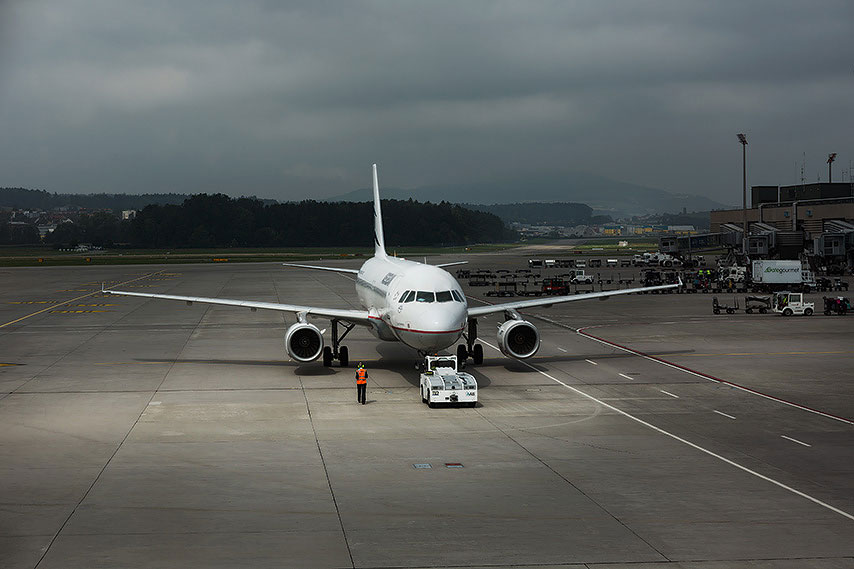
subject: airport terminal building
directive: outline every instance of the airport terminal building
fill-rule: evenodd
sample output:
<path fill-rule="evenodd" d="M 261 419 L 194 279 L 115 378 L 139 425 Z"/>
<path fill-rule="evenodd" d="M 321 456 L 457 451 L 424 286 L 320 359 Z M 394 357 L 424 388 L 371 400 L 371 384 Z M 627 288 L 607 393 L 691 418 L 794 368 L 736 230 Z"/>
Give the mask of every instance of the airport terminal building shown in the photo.
<path fill-rule="evenodd" d="M 750 253 L 762 255 L 775 250 L 784 258 L 796 258 L 804 249 L 816 255 L 830 257 L 847 257 L 850 264 L 854 255 L 854 182 L 838 183 L 818 183 L 783 186 L 752 186 L 751 191 L 751 206 L 746 212 Z M 712 233 L 736 233 L 740 242 L 745 213 L 740 209 L 711 211 L 710 225 Z"/>

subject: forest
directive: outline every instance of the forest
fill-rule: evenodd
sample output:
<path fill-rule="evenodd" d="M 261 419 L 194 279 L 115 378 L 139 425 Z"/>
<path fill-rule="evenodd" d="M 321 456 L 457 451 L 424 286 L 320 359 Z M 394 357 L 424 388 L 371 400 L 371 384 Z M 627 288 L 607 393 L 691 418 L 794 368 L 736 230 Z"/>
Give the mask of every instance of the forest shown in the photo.
<path fill-rule="evenodd" d="M 107 211 L 81 215 L 77 223 L 61 223 L 44 241 L 60 246 L 90 243 L 96 246 L 124 246 L 137 248 L 282 247 L 319 246 L 371 246 L 373 242 L 373 207 L 371 203 L 327 202 L 308 201 L 270 204 L 251 198 L 231 198 L 222 194 L 199 194 L 184 200 L 181 204 L 149 205 L 138 211 L 134 220 L 122 220 Z M 438 204 L 393 200 L 382 200 L 386 246 L 442 246 L 515 240 L 517 235 L 506 228 L 499 217 L 443 202 Z"/>

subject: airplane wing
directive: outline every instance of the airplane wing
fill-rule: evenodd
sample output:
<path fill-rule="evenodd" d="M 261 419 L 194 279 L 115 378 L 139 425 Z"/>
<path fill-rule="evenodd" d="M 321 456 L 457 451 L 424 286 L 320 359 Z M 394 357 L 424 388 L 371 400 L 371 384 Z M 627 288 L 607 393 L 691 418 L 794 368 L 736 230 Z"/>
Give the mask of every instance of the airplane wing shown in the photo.
<path fill-rule="evenodd" d="M 459 265 L 466 264 L 469 262 L 467 261 L 458 261 L 456 262 L 452 262 L 435 265 L 437 267 L 441 268 Z"/>
<path fill-rule="evenodd" d="M 104 293 L 117 295 L 169 300 L 182 301 L 188 304 L 197 303 L 248 308 L 254 311 L 258 309 L 271 310 L 286 312 L 324 318 L 342 320 L 352 323 L 369 325 L 369 320 L 378 316 L 371 316 L 367 310 L 338 309 L 305 306 L 255 301 L 186 296 L 150 293 L 133 292 L 114 290 L 103 290 Z"/>
<path fill-rule="evenodd" d="M 598 298 L 603 300 L 611 296 L 670 289 L 679 287 L 682 281 L 678 284 L 674 284 L 599 292 L 562 296 L 554 296 L 474 307 L 468 307 L 468 317 L 474 317 L 509 310 L 515 310 L 538 307 L 545 307 L 568 302 Z"/>
<path fill-rule="evenodd" d="M 307 265 L 298 264 L 290 263 L 283 263 L 283 266 L 311 269 L 319 270 L 323 270 L 342 273 L 358 274 L 360 272 L 355 269 L 342 268 L 330 267 Z"/>

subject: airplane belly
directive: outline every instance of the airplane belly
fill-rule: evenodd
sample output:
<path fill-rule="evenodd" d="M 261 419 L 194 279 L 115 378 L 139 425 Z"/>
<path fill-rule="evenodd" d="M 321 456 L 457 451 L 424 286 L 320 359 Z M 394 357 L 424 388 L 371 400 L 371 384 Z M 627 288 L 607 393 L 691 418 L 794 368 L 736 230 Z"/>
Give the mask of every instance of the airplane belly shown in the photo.
<path fill-rule="evenodd" d="M 462 330 L 445 332 L 425 332 L 395 328 L 394 331 L 397 337 L 402 342 L 409 346 L 424 352 L 433 353 L 440 351 L 453 345 L 458 341 L 462 334 Z"/>

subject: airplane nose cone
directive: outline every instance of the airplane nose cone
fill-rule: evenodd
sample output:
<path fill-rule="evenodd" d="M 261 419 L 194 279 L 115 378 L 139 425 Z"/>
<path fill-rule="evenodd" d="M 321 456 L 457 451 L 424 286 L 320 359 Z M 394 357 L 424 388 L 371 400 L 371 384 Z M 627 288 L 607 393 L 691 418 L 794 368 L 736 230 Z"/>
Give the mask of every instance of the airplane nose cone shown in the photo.
<path fill-rule="evenodd" d="M 401 340 L 413 347 L 428 352 L 437 352 L 454 344 L 459 338 L 465 326 L 467 314 L 465 305 L 458 303 L 433 303 L 422 306 L 416 306 L 407 319 L 408 328 L 399 331 Z"/>

